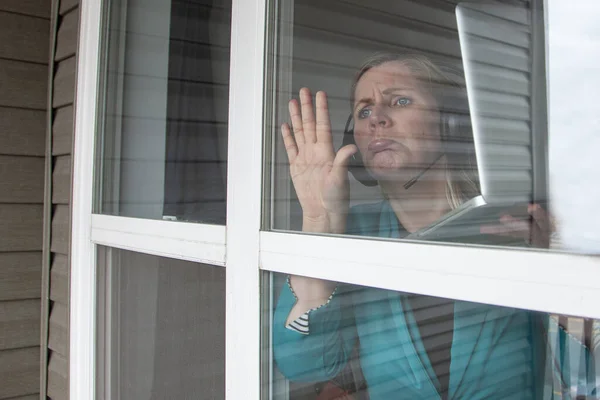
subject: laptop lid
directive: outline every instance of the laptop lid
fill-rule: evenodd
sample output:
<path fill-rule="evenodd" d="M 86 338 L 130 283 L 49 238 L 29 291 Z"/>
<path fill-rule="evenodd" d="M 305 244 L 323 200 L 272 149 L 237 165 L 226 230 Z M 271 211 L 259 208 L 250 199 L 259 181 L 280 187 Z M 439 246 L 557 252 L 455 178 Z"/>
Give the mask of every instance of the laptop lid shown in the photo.
<path fill-rule="evenodd" d="M 532 127 L 536 126 L 534 104 L 540 95 L 532 92 L 532 79 L 539 79 L 539 74 L 534 74 L 532 53 L 534 36 L 529 12 L 524 5 L 479 2 L 460 2 L 455 9 L 473 132 L 477 163 L 482 195 L 486 203 L 509 204 L 531 202 L 535 199 L 546 199 L 545 170 L 546 146 L 536 142 Z M 541 119 L 545 118 L 545 105 Z M 546 136 L 545 132 L 539 132 L 539 136 Z"/>

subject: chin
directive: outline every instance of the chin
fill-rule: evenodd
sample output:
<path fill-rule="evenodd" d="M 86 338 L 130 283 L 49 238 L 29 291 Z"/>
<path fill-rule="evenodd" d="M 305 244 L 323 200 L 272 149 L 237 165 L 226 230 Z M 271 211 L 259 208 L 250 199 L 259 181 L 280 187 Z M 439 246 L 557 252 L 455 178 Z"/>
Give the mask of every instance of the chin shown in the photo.
<path fill-rule="evenodd" d="M 408 174 L 401 168 L 392 168 L 386 167 L 388 168 L 376 167 L 371 167 L 367 169 L 372 177 L 379 181 L 398 181 L 402 179 Z"/>
<path fill-rule="evenodd" d="M 412 165 L 408 165 L 404 162 L 400 162 L 400 160 L 396 160 L 396 162 L 383 165 L 375 163 L 371 165 L 369 165 L 367 169 L 372 177 L 379 181 L 400 182 L 404 183 L 414 177 L 421 169 Z"/>

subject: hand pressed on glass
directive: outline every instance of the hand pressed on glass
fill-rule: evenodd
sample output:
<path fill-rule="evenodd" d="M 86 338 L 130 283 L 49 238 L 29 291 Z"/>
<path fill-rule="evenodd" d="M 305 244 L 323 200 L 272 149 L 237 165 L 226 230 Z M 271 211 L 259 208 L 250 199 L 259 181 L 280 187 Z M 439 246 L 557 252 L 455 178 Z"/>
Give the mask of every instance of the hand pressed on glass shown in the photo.
<path fill-rule="evenodd" d="M 548 248 L 550 243 L 550 234 L 555 231 L 552 216 L 544 209 L 539 204 L 528 204 L 527 211 L 529 218 L 517 218 L 507 213 L 499 218 L 499 224 L 490 224 L 481 226 L 481 233 L 488 234 L 512 237 L 522 239 L 527 243 L 538 248 Z"/>
<path fill-rule="evenodd" d="M 326 94 L 321 91 L 316 93 L 316 118 L 313 109 L 312 96 L 309 89 L 304 88 L 300 90 L 300 104 L 295 100 L 289 101 L 289 110 L 294 134 L 290 130 L 290 126 L 286 123 L 281 126 L 284 143 L 290 163 L 290 174 L 303 211 L 303 231 L 330 233 L 344 233 L 349 201 L 348 166 L 349 159 L 357 150 L 355 145 L 347 145 L 335 153 L 333 146 L 329 113 Z"/>

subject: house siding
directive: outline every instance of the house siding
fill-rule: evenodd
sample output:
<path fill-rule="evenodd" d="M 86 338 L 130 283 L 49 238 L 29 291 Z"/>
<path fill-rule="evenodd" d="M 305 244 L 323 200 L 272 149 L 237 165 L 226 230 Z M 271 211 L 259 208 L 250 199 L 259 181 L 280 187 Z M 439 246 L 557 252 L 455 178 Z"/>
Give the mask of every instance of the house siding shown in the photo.
<path fill-rule="evenodd" d="M 0 280 L 0 399 L 38 399 L 40 391 L 40 313 L 42 276 L 43 218 L 45 146 L 50 18 L 50 5 L 48 1 L 34 0 L 5 0 L 0 3 Z"/>
<path fill-rule="evenodd" d="M 51 159 L 48 181 L 49 191 L 46 198 L 49 203 L 47 210 L 47 223 L 50 234 L 46 244 L 49 249 L 46 260 L 48 272 L 45 276 L 48 300 L 46 309 L 47 315 L 47 350 L 45 384 L 44 388 L 48 399 L 56 400 L 69 399 L 69 279 L 71 176 L 72 171 L 71 154 L 72 150 L 76 72 L 79 14 L 78 1 L 54 0 L 53 6 L 58 12 L 57 22 L 54 27 L 56 31 L 56 39 L 54 51 L 50 58 L 54 66 L 51 99 L 52 118 L 49 144 L 51 148 L 49 152 Z"/>

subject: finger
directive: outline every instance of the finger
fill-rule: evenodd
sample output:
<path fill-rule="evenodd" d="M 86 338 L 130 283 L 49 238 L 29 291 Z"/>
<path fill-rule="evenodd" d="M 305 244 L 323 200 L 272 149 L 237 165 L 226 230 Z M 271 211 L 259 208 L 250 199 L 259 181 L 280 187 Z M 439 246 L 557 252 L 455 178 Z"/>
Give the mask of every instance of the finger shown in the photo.
<path fill-rule="evenodd" d="M 349 163 L 352 155 L 358 152 L 357 146 L 353 144 L 347 145 L 341 148 L 336 154 L 333 163 L 333 172 L 338 173 L 346 173 L 348 168 Z"/>
<path fill-rule="evenodd" d="M 550 244 L 550 233 L 541 229 L 537 224 L 533 223 L 533 226 L 531 230 L 530 238 L 529 243 L 534 246 L 540 248 L 549 248 Z"/>
<path fill-rule="evenodd" d="M 324 143 L 333 143 L 332 138 L 331 129 L 330 118 L 326 93 L 322 91 L 316 92 L 316 141 Z"/>
<path fill-rule="evenodd" d="M 288 157 L 290 163 L 293 163 L 298 153 L 298 148 L 295 140 L 291 132 L 291 130 L 288 124 L 284 123 L 281 127 L 282 137 L 283 137 L 283 141 Z"/>
<path fill-rule="evenodd" d="M 530 204 L 528 207 L 528 212 L 531 216 L 534 222 L 539 228 L 543 232 L 550 232 L 550 222 L 548 214 L 542 207 L 537 204 Z"/>
<path fill-rule="evenodd" d="M 500 217 L 500 224 L 482 225 L 479 231 L 483 234 L 488 234 L 520 238 L 527 240 L 529 240 L 530 234 L 530 222 L 518 219 L 508 215 Z"/>
<path fill-rule="evenodd" d="M 310 90 L 306 88 L 302 88 L 300 91 L 300 98 L 302 118 L 303 130 L 304 135 L 306 143 L 316 143 L 316 138 L 315 115 L 313 109 L 312 94 L 311 96 Z"/>
<path fill-rule="evenodd" d="M 512 227 L 507 226 L 500 224 L 495 225 L 484 225 L 480 227 L 480 233 L 485 234 L 520 238 L 528 240 L 529 236 L 524 234 L 516 230 Z"/>
<path fill-rule="evenodd" d="M 532 204 L 528 206 L 528 211 L 532 218 L 531 243 L 537 247 L 542 248 L 548 248 L 550 244 L 550 238 L 552 227 L 551 219 L 547 211 L 537 204 Z"/>
<path fill-rule="evenodd" d="M 296 143 L 298 147 L 301 147 L 305 142 L 301 112 L 297 100 L 293 99 L 289 101 L 289 112 L 292 124 L 294 138 Z"/>

